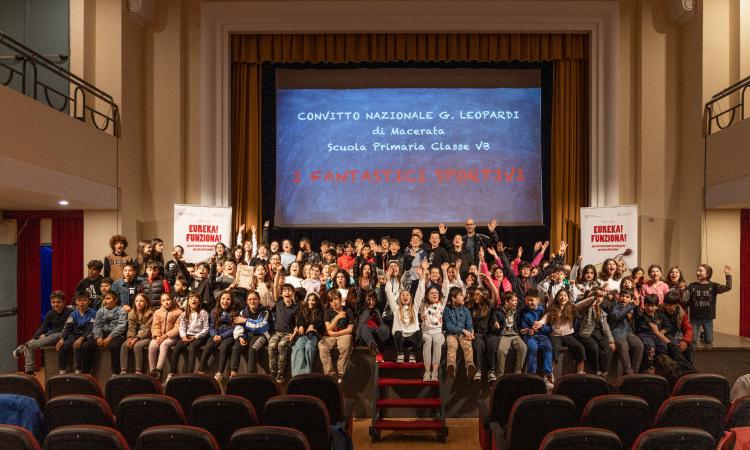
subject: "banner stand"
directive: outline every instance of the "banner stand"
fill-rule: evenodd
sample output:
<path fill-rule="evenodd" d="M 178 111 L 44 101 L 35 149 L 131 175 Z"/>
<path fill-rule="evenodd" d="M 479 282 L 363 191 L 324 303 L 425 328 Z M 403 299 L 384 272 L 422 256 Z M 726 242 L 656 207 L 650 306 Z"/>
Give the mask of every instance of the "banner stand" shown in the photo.
<path fill-rule="evenodd" d="M 625 205 L 621 206 L 601 207 L 584 207 L 580 208 L 581 226 L 581 253 L 584 265 L 589 264 L 599 265 L 608 258 L 622 257 L 628 267 L 632 268 L 638 266 L 638 209 L 636 205 Z"/>
<path fill-rule="evenodd" d="M 216 244 L 220 242 L 224 244 L 229 252 L 234 242 L 231 229 L 232 207 L 217 207 L 197 205 L 174 204 L 174 226 L 173 241 L 175 245 L 181 245 L 184 249 L 184 261 L 196 263 L 207 259 L 214 254 Z"/>

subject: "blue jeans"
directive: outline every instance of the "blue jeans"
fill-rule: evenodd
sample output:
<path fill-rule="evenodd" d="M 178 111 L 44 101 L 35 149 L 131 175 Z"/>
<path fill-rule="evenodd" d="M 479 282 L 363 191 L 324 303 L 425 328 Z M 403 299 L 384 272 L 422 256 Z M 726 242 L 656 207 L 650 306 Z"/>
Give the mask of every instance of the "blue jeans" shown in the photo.
<path fill-rule="evenodd" d="M 359 328 L 358 336 L 360 341 L 367 345 L 374 341 L 380 350 L 386 345 L 391 333 L 389 328 L 385 324 L 381 323 L 379 327 L 374 329 L 369 329 L 366 323 L 362 323 Z"/>
<path fill-rule="evenodd" d="M 292 358 L 291 374 L 294 376 L 311 372 L 313 361 L 317 352 L 318 337 L 314 334 L 308 334 L 298 338 L 293 347 L 291 356 Z"/>
<path fill-rule="evenodd" d="M 700 327 L 703 326 L 704 332 L 704 343 L 709 344 L 713 343 L 713 319 L 695 319 L 691 321 L 691 325 L 693 329 L 693 343 L 698 345 L 699 341 L 700 331 Z"/>
<path fill-rule="evenodd" d="M 527 346 L 527 373 L 536 374 L 538 370 L 537 363 L 537 354 L 540 349 L 543 357 L 543 366 L 544 374 L 547 375 L 552 373 L 553 358 L 553 348 L 550 339 L 545 335 L 536 335 L 532 336 L 526 336 L 524 339 Z"/>
<path fill-rule="evenodd" d="M 651 359 L 655 356 L 662 354 L 668 354 L 668 349 L 667 344 L 663 342 L 654 334 L 650 332 L 645 333 L 641 333 L 637 336 L 643 341 L 644 347 L 644 353 Z"/>
<path fill-rule="evenodd" d="M 689 363 L 694 364 L 695 344 L 689 343 L 685 351 L 680 353 L 678 347 L 682 339 L 671 338 L 672 344 L 674 345 L 676 354 L 681 354 Z M 669 353 L 669 355 L 672 359 L 676 359 L 677 356 L 673 355 L 674 354 Z"/>

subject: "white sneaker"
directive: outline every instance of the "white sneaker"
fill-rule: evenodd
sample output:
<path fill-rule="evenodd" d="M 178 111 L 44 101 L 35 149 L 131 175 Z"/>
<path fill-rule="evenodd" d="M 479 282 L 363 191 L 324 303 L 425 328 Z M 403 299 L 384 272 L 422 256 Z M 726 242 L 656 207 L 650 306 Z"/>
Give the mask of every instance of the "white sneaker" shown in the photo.
<path fill-rule="evenodd" d="M 548 391 L 552 391 L 553 390 L 555 386 L 554 382 L 554 378 L 552 374 L 545 376 L 545 384 L 547 388 Z"/>
<path fill-rule="evenodd" d="M 475 374 L 474 375 L 473 380 L 476 381 L 481 381 L 482 373 L 481 371 L 477 370 Z"/>
<path fill-rule="evenodd" d="M 66 370 L 60 370 L 58 374 L 60 375 L 64 375 L 68 373 L 67 372 Z"/>
<path fill-rule="evenodd" d="M 81 370 L 75 370 L 74 373 L 76 374 L 80 374 L 82 373 Z"/>
<path fill-rule="evenodd" d="M 431 372 L 431 381 L 439 382 L 439 375 L 438 370 L 435 370 Z"/>
<path fill-rule="evenodd" d="M 14 359 L 18 359 L 20 358 L 27 347 L 26 344 L 20 344 L 16 349 L 12 351 L 12 355 Z"/>
<path fill-rule="evenodd" d="M 491 382 L 495 382 L 497 378 L 495 373 L 492 371 L 491 370 L 488 374 L 488 382 L 493 383 Z"/>
<path fill-rule="evenodd" d="M 403 363 L 404 361 L 404 355 L 403 353 L 399 353 L 397 356 L 397 363 Z"/>
<path fill-rule="evenodd" d="M 221 372 L 217 372 L 214 377 L 215 378 L 217 382 L 221 383 L 223 379 L 223 373 Z"/>
<path fill-rule="evenodd" d="M 428 382 L 432 380 L 431 375 L 431 371 L 429 370 L 425 370 L 423 377 L 423 381 L 426 382 Z"/>
<path fill-rule="evenodd" d="M 417 361 L 415 354 L 411 353 L 410 353 L 408 357 L 409 364 L 410 363 L 416 363 Z"/>

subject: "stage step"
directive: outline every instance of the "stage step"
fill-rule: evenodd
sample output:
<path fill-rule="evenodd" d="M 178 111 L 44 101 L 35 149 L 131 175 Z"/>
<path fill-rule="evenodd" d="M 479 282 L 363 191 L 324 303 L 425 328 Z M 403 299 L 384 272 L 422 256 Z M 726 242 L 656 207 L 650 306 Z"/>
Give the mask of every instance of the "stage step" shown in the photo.
<path fill-rule="evenodd" d="M 378 378 L 378 386 L 434 386 L 438 385 L 438 381 L 424 381 L 420 378 L 411 379 L 393 378 Z"/>
<path fill-rule="evenodd" d="M 424 364 L 419 362 L 415 363 L 411 363 L 407 362 L 401 363 L 390 361 L 385 361 L 385 362 L 378 364 L 378 369 L 395 369 L 414 370 L 419 369 L 424 371 Z"/>
<path fill-rule="evenodd" d="M 436 409 L 440 408 L 441 404 L 440 398 L 388 398 L 384 399 L 381 399 L 376 402 L 376 408 L 413 408 Z"/>
<path fill-rule="evenodd" d="M 374 428 L 379 431 L 384 430 L 397 430 L 401 431 L 408 430 L 429 430 L 442 431 L 443 426 L 440 420 L 410 420 L 406 421 L 396 420 L 390 420 L 380 419 L 375 422 Z"/>
<path fill-rule="evenodd" d="M 420 363 L 386 361 L 375 366 L 376 389 L 372 404 L 373 408 L 372 423 L 368 431 L 373 442 L 380 440 L 380 434 L 382 430 L 403 431 L 435 431 L 440 441 L 445 442 L 448 434 L 440 389 L 440 381 L 423 381 L 424 364 Z M 415 410 L 430 410 L 437 417 L 433 419 L 396 420 L 384 418 L 383 412 L 392 408 L 399 408 Z M 400 385 L 421 388 L 427 388 L 430 392 L 426 398 L 414 398 L 415 393 L 398 393 Z M 381 378 L 382 370 L 392 370 L 391 377 Z M 405 397 L 386 398 L 390 395 L 405 395 Z M 389 389 L 380 389 L 388 386 Z"/>

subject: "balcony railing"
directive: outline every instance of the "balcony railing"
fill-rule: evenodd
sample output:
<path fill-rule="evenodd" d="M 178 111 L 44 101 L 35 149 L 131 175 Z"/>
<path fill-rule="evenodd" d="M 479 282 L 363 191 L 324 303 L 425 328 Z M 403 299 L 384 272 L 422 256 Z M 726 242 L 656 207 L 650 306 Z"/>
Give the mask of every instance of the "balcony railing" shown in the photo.
<path fill-rule="evenodd" d="M 98 129 L 118 137 L 120 136 L 120 120 L 118 107 L 110 95 L 56 64 L 47 57 L 36 52 L 0 31 L 0 51 L 3 55 L 0 59 L 0 84 L 7 86 L 14 86 L 22 93 L 63 112 L 69 111 L 71 116 L 83 122 L 91 123 Z M 61 87 L 54 88 L 49 80 L 61 81 L 69 87 L 68 92 L 61 92 Z M 64 55 L 55 55 L 54 58 L 63 60 L 68 58 Z M 9 50 L 11 55 L 4 54 Z"/>
<path fill-rule="evenodd" d="M 748 118 L 745 106 L 746 100 L 746 94 L 750 85 L 750 76 L 715 94 L 712 98 L 705 106 L 706 117 L 705 135 L 707 136 L 724 129 L 732 125 Z"/>

